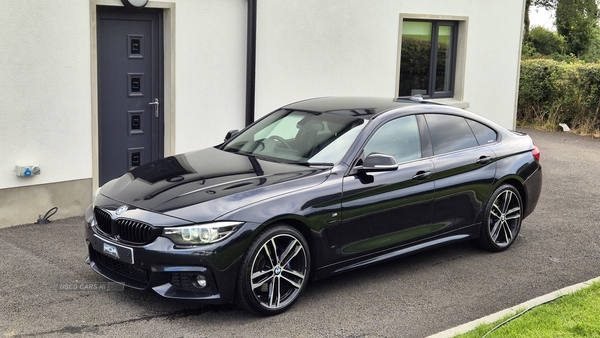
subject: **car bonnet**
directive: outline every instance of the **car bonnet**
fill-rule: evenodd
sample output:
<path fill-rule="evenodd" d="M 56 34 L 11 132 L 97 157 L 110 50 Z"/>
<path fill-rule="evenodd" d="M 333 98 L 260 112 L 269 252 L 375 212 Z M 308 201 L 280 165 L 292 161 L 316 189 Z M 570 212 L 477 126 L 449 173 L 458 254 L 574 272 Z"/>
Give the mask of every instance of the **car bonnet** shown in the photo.
<path fill-rule="evenodd" d="M 124 175 L 106 184 L 100 191 L 102 195 L 119 202 L 140 208 L 194 221 L 207 221 L 234 210 L 263 200 L 322 183 L 330 172 L 329 168 L 308 168 L 304 166 L 272 162 L 226 152 L 213 148 L 210 148 L 166 158 L 137 167 Z"/>

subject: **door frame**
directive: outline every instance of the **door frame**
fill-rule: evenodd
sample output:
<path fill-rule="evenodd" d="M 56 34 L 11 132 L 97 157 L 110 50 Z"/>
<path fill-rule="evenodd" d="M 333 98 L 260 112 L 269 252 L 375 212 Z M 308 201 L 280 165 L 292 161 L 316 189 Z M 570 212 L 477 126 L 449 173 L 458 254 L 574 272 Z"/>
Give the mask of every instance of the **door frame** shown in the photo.
<path fill-rule="evenodd" d="M 164 39 L 163 43 L 164 67 L 163 71 L 164 75 L 163 83 L 164 95 L 162 105 L 164 117 L 164 157 L 175 154 L 175 49 L 175 3 L 155 1 L 149 1 L 145 8 L 163 9 L 163 33 Z M 92 144 L 92 192 L 95 192 L 99 186 L 99 137 L 98 86 L 97 19 L 97 6 L 107 6 L 124 7 L 120 0 L 90 0 L 90 53 L 91 57 L 90 61 L 91 71 L 91 122 Z"/>

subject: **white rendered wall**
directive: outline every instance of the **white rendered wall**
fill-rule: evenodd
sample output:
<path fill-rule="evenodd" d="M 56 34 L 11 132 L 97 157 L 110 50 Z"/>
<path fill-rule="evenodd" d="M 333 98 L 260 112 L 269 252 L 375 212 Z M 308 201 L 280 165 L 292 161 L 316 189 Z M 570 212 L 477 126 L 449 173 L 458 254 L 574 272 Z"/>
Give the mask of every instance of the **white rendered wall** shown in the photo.
<path fill-rule="evenodd" d="M 391 97 L 396 96 L 399 18 L 400 14 L 444 15 L 468 17 L 468 33 L 465 71 L 464 100 L 470 104 L 469 110 L 491 119 L 506 127 L 513 128 L 519 66 L 523 0 L 490 0 L 484 1 L 462 0 L 427 0 L 423 1 L 403 0 L 309 0 L 295 1 L 261 0 L 258 9 L 257 102 L 257 115 L 262 115 L 283 104 L 312 97 L 338 95 L 369 95 Z"/>
<path fill-rule="evenodd" d="M 77 0 L 50 1 L 21 0 L 17 1 L 2 1 L 0 18 L 0 189 L 87 178 L 91 177 L 92 163 L 91 151 L 90 82 L 90 38 L 89 5 L 87 1 Z M 15 171 L 16 164 L 40 164 L 42 175 L 28 178 L 17 177 Z"/>
<path fill-rule="evenodd" d="M 516 125 L 516 107 L 518 91 L 518 82 L 520 70 L 521 36 L 523 24 L 523 0 L 495 0 L 493 1 L 478 1 L 469 7 L 469 37 L 467 53 L 465 90 L 465 100 L 470 102 L 469 110 L 492 120 L 510 129 L 514 129 Z"/>
<path fill-rule="evenodd" d="M 245 112 L 246 50 L 246 26 L 247 0 L 178 0 L 176 7 L 176 79 L 175 152 L 179 153 L 215 145 L 222 142 L 227 130 L 240 129 L 244 127 Z"/>

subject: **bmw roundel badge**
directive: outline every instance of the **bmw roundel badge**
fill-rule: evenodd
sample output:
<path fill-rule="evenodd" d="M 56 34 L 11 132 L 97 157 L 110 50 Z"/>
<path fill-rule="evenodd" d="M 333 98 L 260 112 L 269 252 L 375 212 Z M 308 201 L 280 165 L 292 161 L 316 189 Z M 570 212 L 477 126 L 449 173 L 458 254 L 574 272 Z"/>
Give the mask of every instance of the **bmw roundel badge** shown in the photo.
<path fill-rule="evenodd" d="M 115 211 L 116 215 L 120 215 L 126 211 L 128 210 L 128 206 L 126 205 L 124 205 L 120 207 Z"/>

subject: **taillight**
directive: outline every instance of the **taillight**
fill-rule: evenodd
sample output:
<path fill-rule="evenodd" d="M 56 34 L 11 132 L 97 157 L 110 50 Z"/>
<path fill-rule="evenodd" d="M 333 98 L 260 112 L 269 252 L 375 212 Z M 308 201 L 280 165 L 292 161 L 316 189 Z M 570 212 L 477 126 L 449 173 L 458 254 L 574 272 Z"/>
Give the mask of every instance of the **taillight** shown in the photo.
<path fill-rule="evenodd" d="M 540 151 L 538 147 L 534 145 L 532 150 L 532 154 L 536 161 L 539 162 L 540 160 Z"/>

